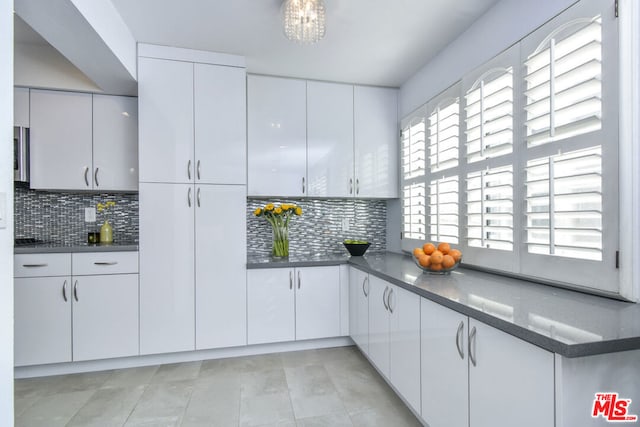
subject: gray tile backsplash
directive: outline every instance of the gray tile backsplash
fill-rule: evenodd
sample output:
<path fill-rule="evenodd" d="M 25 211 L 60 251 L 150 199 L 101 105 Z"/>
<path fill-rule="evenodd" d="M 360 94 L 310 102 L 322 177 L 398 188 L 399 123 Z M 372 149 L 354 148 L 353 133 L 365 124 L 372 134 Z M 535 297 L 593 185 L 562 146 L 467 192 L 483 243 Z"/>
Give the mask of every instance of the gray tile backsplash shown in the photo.
<path fill-rule="evenodd" d="M 338 253 L 347 252 L 341 242 L 345 239 L 360 239 L 372 242 L 369 251 L 386 251 L 386 200 L 303 199 L 264 199 L 248 198 L 247 203 L 247 251 L 249 256 L 269 255 L 271 253 L 272 241 L 271 225 L 263 218 L 254 216 L 253 212 L 257 207 L 261 207 L 270 202 L 275 203 L 295 203 L 303 208 L 303 216 L 292 218 L 289 227 L 290 246 L 289 250 L 291 255 Z M 350 222 L 349 231 L 342 231 L 342 218 L 348 218 Z"/>
<path fill-rule="evenodd" d="M 66 245 L 82 244 L 87 242 L 87 231 L 98 231 L 107 217 L 113 227 L 114 243 L 137 243 L 139 232 L 138 193 L 111 193 L 107 194 L 87 193 L 52 192 L 29 189 L 27 185 L 21 184 L 15 184 L 14 227 L 15 238 L 34 238 Z M 85 223 L 84 211 L 85 207 L 96 207 L 98 203 L 103 203 L 107 201 L 113 201 L 117 204 L 106 212 L 100 213 L 96 211 L 96 222 Z"/>

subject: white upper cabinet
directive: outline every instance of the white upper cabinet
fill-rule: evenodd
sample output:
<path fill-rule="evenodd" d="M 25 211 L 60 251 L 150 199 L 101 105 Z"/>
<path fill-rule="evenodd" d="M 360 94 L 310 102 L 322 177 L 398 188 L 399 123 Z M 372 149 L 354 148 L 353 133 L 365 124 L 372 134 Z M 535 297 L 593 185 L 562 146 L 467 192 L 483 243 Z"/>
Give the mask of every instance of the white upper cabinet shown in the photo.
<path fill-rule="evenodd" d="M 185 183 L 194 182 L 194 141 L 193 118 L 194 105 L 193 96 L 193 63 L 140 57 L 138 63 L 138 84 L 140 129 L 139 134 L 139 148 L 140 182 L 152 182 Z"/>
<path fill-rule="evenodd" d="M 30 97 L 30 182 L 31 188 L 65 190 L 91 190 L 93 186 L 92 159 L 92 94 L 38 90 L 30 90 Z"/>
<path fill-rule="evenodd" d="M 244 68 L 198 64 L 194 64 L 195 144 L 195 178 L 198 183 L 234 184 L 246 184 L 246 74 Z"/>
<path fill-rule="evenodd" d="M 247 77 L 248 97 L 248 195 L 253 196 L 268 196 L 299 197 L 307 194 L 306 169 L 307 152 L 306 141 L 306 81 L 300 80 L 251 75 Z"/>
<path fill-rule="evenodd" d="M 355 190 L 353 172 L 354 167 L 353 156 L 353 142 L 354 138 L 353 125 L 354 110 L 353 105 L 353 85 L 307 81 L 307 151 L 308 195 L 322 197 L 348 197 L 353 196 Z"/>
<path fill-rule="evenodd" d="M 14 126 L 25 127 L 29 127 L 30 123 L 29 116 L 29 88 L 15 87 L 14 90 Z"/>
<path fill-rule="evenodd" d="M 398 155 L 399 149 L 398 144 L 397 89 L 374 87 L 354 86 L 354 106 L 355 196 L 366 198 L 397 198 L 399 194 L 398 174 L 399 162 Z"/>
<path fill-rule="evenodd" d="M 137 97 L 93 95 L 93 185 L 95 190 L 138 191 L 138 152 L 137 148 L 138 128 L 138 114 Z"/>

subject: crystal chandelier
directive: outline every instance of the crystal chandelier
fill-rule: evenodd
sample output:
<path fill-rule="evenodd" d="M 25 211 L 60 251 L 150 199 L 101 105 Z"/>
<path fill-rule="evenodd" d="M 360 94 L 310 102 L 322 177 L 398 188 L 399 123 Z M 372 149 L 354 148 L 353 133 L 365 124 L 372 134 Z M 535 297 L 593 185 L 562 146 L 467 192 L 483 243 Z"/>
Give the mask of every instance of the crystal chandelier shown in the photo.
<path fill-rule="evenodd" d="M 284 32 L 287 38 L 298 43 L 308 44 L 317 42 L 323 38 L 325 34 L 325 8 L 323 0 L 285 0 L 282 6 L 282 10 L 284 26 Z"/>

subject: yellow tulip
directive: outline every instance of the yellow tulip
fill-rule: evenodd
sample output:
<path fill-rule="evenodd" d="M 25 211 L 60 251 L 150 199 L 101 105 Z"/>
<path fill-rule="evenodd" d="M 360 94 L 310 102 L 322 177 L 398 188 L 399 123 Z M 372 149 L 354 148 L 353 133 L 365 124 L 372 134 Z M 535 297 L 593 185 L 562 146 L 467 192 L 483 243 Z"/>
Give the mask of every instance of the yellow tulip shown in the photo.
<path fill-rule="evenodd" d="M 258 208 L 254 210 L 254 215 L 256 216 L 260 216 L 262 213 L 262 208 Z"/>
<path fill-rule="evenodd" d="M 280 215 L 283 211 L 281 207 L 277 207 L 274 209 L 274 213 Z"/>
<path fill-rule="evenodd" d="M 302 208 L 298 206 L 295 209 L 295 214 L 298 216 L 302 215 Z"/>
<path fill-rule="evenodd" d="M 270 203 L 268 204 L 264 207 L 265 212 L 266 211 L 272 211 L 274 209 L 274 205 L 272 203 Z"/>

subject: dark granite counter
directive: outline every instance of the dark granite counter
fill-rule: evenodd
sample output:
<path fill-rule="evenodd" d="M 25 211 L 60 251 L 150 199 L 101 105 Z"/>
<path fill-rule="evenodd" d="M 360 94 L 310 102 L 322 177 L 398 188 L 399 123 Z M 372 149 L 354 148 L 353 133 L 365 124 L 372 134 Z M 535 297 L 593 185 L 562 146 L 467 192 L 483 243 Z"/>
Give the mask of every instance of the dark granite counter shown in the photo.
<path fill-rule="evenodd" d="M 414 263 L 410 256 L 387 252 L 366 254 L 363 258 L 334 255 L 308 257 L 293 257 L 285 261 L 274 261 L 269 258 L 249 258 L 247 268 L 269 268 L 348 264 L 451 309 L 464 314 L 554 353 L 567 357 L 577 357 L 640 349 L 640 305 L 553 287 L 536 283 L 468 269 L 462 267 L 447 275 L 432 275 L 423 273 Z"/>
<path fill-rule="evenodd" d="M 138 243 L 130 242 L 115 242 L 112 244 L 90 244 L 64 245 L 53 243 L 49 243 L 18 246 L 14 248 L 14 254 L 50 253 L 67 253 L 90 252 L 115 252 L 138 251 Z"/>

